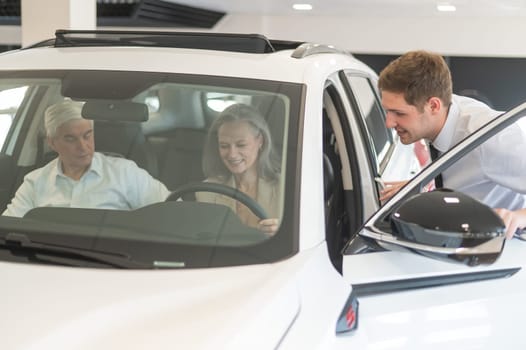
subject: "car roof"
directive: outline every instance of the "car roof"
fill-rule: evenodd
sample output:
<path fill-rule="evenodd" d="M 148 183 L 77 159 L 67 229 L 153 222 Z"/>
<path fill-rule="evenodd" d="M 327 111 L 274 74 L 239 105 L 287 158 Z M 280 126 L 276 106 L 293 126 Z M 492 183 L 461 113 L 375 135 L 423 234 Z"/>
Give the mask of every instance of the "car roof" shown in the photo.
<path fill-rule="evenodd" d="M 209 33 L 112 31 L 70 31 L 58 30 L 55 39 L 51 39 L 26 48 L 6 52 L 0 56 L 0 70 L 57 69 L 80 69 L 145 71 L 150 72 L 167 72 L 206 75 L 215 75 L 303 83 L 308 83 L 312 79 L 319 82 L 318 75 L 326 76 L 332 72 L 344 68 L 370 72 L 369 68 L 348 53 L 330 46 L 299 42 L 270 40 L 260 35 Z M 104 40 L 92 39 L 85 41 L 87 35 L 104 37 Z M 242 43 L 231 43 L 232 39 L 242 38 Z M 136 37 L 145 34 L 149 37 L 140 40 Z M 126 40 L 131 35 L 135 36 L 135 41 Z M 184 39 L 182 44 L 175 40 L 181 37 Z M 152 37 L 160 42 L 148 42 Z M 230 41 L 223 45 L 225 37 Z M 114 39 L 108 41 L 105 35 Z M 167 45 L 166 37 L 170 39 Z M 252 40 L 258 42 L 253 45 Z"/>

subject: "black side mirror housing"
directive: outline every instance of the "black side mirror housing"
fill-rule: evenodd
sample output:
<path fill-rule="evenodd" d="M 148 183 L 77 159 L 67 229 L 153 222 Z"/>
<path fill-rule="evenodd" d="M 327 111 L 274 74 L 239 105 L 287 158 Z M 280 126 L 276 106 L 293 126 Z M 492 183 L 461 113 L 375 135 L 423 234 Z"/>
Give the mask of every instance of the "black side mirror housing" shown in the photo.
<path fill-rule="evenodd" d="M 490 208 L 484 204 L 462 193 L 447 189 L 441 189 L 430 192 L 420 193 L 410 198 L 403 203 L 392 213 L 391 218 L 392 233 L 401 243 L 405 242 L 430 249 L 415 249 L 420 253 L 436 256 L 435 251 L 440 256 L 474 265 L 481 263 L 491 263 L 500 255 L 504 243 L 505 225 L 499 216 Z M 496 250 L 495 245 L 487 243 L 494 240 L 500 242 L 500 249 Z M 465 248 L 478 248 L 469 253 Z M 484 247 L 489 248 L 485 252 Z M 439 253 L 443 247 L 443 253 Z M 449 253 L 444 253 L 447 249 Z"/>

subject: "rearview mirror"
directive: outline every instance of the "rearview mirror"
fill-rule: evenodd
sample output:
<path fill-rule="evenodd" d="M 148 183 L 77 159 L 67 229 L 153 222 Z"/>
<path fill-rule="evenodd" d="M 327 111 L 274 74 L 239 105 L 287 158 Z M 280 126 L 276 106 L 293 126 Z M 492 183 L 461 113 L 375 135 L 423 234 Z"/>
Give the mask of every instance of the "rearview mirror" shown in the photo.
<path fill-rule="evenodd" d="M 87 100 L 83 106 L 82 111 L 82 115 L 85 119 L 124 122 L 143 122 L 148 120 L 148 109 L 145 103 L 141 103 L 133 102 L 125 100 Z"/>

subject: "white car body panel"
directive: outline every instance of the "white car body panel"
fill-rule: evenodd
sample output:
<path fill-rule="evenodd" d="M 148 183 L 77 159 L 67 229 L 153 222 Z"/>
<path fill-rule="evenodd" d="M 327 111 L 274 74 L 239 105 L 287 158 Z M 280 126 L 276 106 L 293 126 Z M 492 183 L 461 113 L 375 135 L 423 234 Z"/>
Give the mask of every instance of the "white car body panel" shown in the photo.
<path fill-rule="evenodd" d="M 193 271 L 133 271 L 123 273 L 119 271 L 102 271 L 1 263 L 1 275 L 6 283 L 2 293 L 2 304 L 3 314 L 12 316 L 2 318 L 2 333 L 8 336 L 2 347 L 6 349 L 87 349 L 116 348 L 139 349 L 149 348 L 168 349 L 174 346 L 196 349 L 208 349 L 222 343 L 232 349 L 244 349 L 255 341 L 263 348 L 274 348 L 301 309 L 291 267 L 299 259 L 292 259 L 283 264 L 245 267 L 238 269 L 209 269 Z M 19 322 L 13 322 L 22 313 L 25 317 L 21 328 Z M 245 322 L 255 318 L 257 322 Z M 274 317 L 276 313 L 280 315 L 278 320 Z M 78 296 L 83 295 L 81 303 Z"/>
<path fill-rule="evenodd" d="M 343 349 L 355 346 L 366 349 L 441 349 L 445 346 L 480 349 L 493 349 L 498 345 L 508 349 L 521 349 L 526 341 L 517 336 L 517 330 L 495 322 L 502 317 L 512 317 L 526 310 L 526 306 L 518 302 L 523 294 L 522 287 L 526 282 L 522 271 L 507 279 L 506 300 L 498 296 L 503 294 L 500 279 L 470 284 L 463 284 L 370 296 L 360 298 L 359 330 L 334 337 L 335 320 L 350 291 L 348 282 L 359 283 L 433 275 L 428 272 L 434 268 L 434 274 L 467 272 L 474 269 L 428 259 L 404 252 L 388 252 L 362 255 L 349 259 L 344 282 L 328 264 L 324 245 L 281 263 L 234 268 L 187 271 L 105 271 L 5 263 L 0 263 L 0 274 L 7 283 L 3 289 L 2 309 L 7 316 L 1 321 L 2 333 L 8 335 L 3 344 L 7 349 L 106 349 L 117 348 L 140 349 L 146 347 L 160 349 L 173 348 L 174 344 L 192 349 L 206 349 L 220 344 L 230 349 L 266 349 L 278 346 L 282 349 Z M 524 249 L 521 242 L 511 242 L 495 266 L 475 268 L 479 270 L 517 267 L 516 253 Z M 23 328 L 12 320 L 24 313 Z M 82 304 L 72 295 L 83 295 Z"/>
<path fill-rule="evenodd" d="M 3 289 L 1 307 L 5 316 L 0 321 L 1 333 L 9 336 L 3 342 L 3 348 L 13 350 L 24 349 L 142 349 L 146 348 L 171 349 L 175 346 L 191 349 L 209 349 L 220 344 L 223 349 L 263 349 L 276 348 L 283 341 L 282 348 L 327 348 L 327 344 L 334 342 L 335 322 L 342 307 L 351 290 L 328 263 L 326 248 L 321 245 L 280 263 L 232 268 L 156 271 L 115 271 L 88 269 L 75 269 L 24 264 L 0 263 L 0 278 L 7 282 Z M 329 287 L 333 294 L 330 299 L 321 302 Z M 23 327 L 13 320 L 24 314 Z M 79 295 L 84 296 L 79 304 Z"/>
<path fill-rule="evenodd" d="M 322 106 L 322 101 L 320 97 L 324 88 L 318 84 L 306 90 L 306 95 L 305 126 L 303 129 L 303 139 L 310 142 L 303 142 L 303 151 L 301 176 L 301 186 L 310 190 L 301 192 L 301 201 L 306 204 L 300 207 L 300 231 L 310 232 L 307 235 L 300 237 L 300 249 L 306 249 L 317 245 L 324 240 L 324 223 L 322 215 L 310 215 L 321 210 L 319 203 L 323 203 L 323 189 L 320 185 L 323 180 L 323 168 L 321 162 L 323 151 L 321 145 L 322 144 L 321 135 L 318 131 L 322 126 L 322 120 L 321 116 Z"/>
<path fill-rule="evenodd" d="M 82 69 L 129 70 L 151 72 L 170 72 L 186 74 L 217 75 L 240 77 L 291 82 L 317 82 L 324 81 L 322 77 L 344 65 L 355 65 L 369 70 L 366 66 L 349 56 L 339 58 L 330 65 L 311 62 L 317 58 L 309 58 L 302 60 L 290 57 L 292 50 L 285 50 L 276 54 L 253 54 L 205 50 L 180 49 L 175 52 L 169 48 L 156 48 L 122 47 L 117 48 L 99 47 L 95 50 L 88 48 L 76 48 L 54 49 L 42 48 L 26 51 L 22 49 L 4 53 L 0 56 L 5 64 L 0 70 L 7 69 L 62 69 L 66 66 L 70 69 Z M 285 61 L 293 61 L 286 70 L 276 69 L 270 72 L 266 67 L 279 67 Z M 112 57 L 110 61 L 107 56 Z"/>
<path fill-rule="evenodd" d="M 360 302 L 360 332 L 366 332 L 369 339 L 366 349 L 442 349 L 447 348 L 458 349 L 523 349 L 526 345 L 526 341 L 514 324 L 520 323 L 520 315 L 526 311 L 526 306 L 522 301 L 526 279 L 525 272 L 521 270 L 506 279 L 501 278 L 479 282 L 457 284 L 361 297 Z M 436 276 L 461 273 L 523 267 L 523 262 L 520 258 L 524 249 L 524 242 L 512 241 L 507 243 L 503 253 L 497 262 L 489 266 L 469 267 L 434 260 L 405 252 L 383 252 L 351 257 L 346 257 L 345 278 L 349 283 L 366 283 L 391 280 Z M 361 269 L 352 268 L 358 264 L 369 267 Z"/>

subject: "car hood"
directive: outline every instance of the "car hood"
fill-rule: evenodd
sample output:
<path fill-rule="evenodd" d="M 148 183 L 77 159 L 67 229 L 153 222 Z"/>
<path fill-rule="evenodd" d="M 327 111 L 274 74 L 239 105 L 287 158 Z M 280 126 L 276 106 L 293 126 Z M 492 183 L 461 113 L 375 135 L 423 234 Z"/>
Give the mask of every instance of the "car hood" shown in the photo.
<path fill-rule="evenodd" d="M 8 263 L 0 262 L 0 275 L 3 282 L 0 306 L 3 315 L 0 326 L 3 337 L 2 348 L 11 349 L 157 349 L 174 348 L 211 349 L 219 344 L 230 349 L 245 349 L 253 347 L 272 348 L 276 347 L 294 320 L 300 309 L 298 293 L 294 281 L 294 263 L 289 261 L 282 263 L 239 267 L 187 270 L 103 270 Z"/>
<path fill-rule="evenodd" d="M 365 339 L 363 349 L 425 349 L 429 350 L 450 349 L 526 349 L 526 339 L 520 335 L 523 329 L 516 316 L 526 313 L 526 303 L 523 303 L 526 275 L 523 270 L 525 242 L 515 240 L 507 241 L 502 256 L 493 264 L 473 267 L 430 259 L 413 253 L 395 251 L 346 256 L 344 273 L 347 283 L 353 283 L 353 289 L 360 303 L 359 326 L 356 334 Z M 460 274 L 464 276 L 460 279 L 454 279 Z M 499 271 L 509 271 L 500 275 Z"/>

